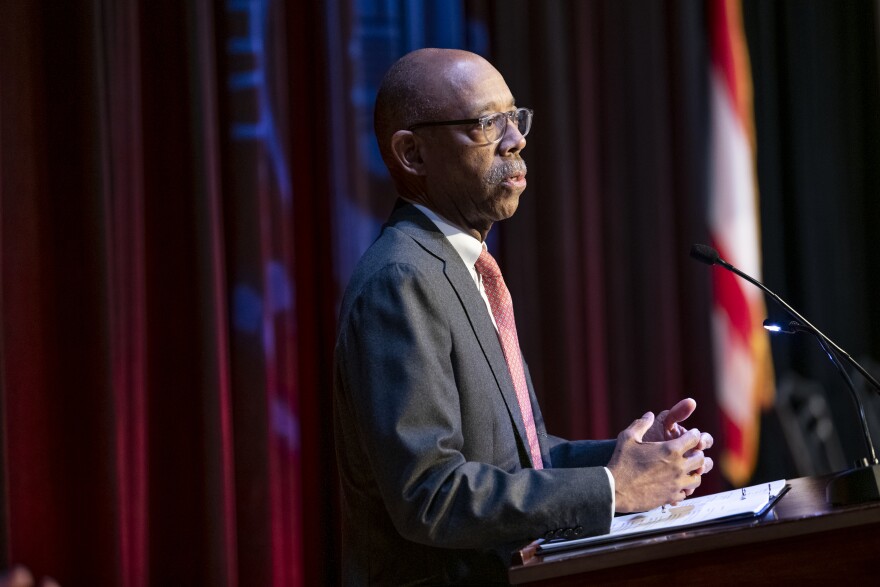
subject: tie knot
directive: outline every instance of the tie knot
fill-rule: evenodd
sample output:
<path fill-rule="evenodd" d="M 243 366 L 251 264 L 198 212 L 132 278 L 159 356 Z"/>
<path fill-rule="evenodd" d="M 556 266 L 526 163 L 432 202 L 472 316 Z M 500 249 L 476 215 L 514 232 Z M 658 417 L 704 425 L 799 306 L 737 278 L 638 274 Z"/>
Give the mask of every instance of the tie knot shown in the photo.
<path fill-rule="evenodd" d="M 485 278 L 497 278 L 501 277 L 500 269 L 496 261 L 488 251 L 484 249 L 478 258 L 475 263 L 475 268 L 479 274 Z"/>

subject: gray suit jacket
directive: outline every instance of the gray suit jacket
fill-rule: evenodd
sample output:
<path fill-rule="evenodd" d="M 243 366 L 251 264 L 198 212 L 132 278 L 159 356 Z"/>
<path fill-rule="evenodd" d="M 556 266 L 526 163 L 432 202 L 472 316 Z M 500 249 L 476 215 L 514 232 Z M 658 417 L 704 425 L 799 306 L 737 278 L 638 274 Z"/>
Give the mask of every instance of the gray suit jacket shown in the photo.
<path fill-rule="evenodd" d="M 532 470 L 514 387 L 487 308 L 459 255 L 435 225 L 412 205 L 400 203 L 377 240 L 364 255 L 353 274 L 342 303 L 335 356 L 334 425 L 343 504 L 343 581 L 347 584 L 431 584 L 504 582 L 511 551 L 531 539 L 561 530 L 583 535 L 605 533 L 610 528 L 612 496 L 604 466 L 610 458 L 615 441 L 567 441 L 548 435 L 527 373 L 532 402 L 545 470 Z"/>

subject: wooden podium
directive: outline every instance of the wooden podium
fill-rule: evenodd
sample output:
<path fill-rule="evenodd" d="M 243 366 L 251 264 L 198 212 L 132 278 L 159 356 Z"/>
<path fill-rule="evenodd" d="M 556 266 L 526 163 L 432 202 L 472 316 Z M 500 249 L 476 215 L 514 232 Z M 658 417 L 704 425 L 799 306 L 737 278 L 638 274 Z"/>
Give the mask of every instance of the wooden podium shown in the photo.
<path fill-rule="evenodd" d="M 549 554 L 543 556 L 534 554 L 534 547 L 527 547 L 515 554 L 514 564 L 509 571 L 509 579 L 512 584 L 555 585 L 657 585 L 659 581 L 667 580 L 667 585 L 744 585 L 765 584 L 786 585 L 795 579 L 805 586 L 829 581 L 880 576 L 880 502 L 837 508 L 826 503 L 824 489 L 831 475 L 790 480 L 791 489 L 763 518 L 731 522 Z"/>

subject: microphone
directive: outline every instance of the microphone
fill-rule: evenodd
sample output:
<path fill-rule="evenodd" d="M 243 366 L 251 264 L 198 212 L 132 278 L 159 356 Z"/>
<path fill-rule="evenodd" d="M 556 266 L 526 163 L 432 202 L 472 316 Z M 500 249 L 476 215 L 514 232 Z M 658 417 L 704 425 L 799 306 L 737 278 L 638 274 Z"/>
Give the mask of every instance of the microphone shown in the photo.
<path fill-rule="evenodd" d="M 693 244 L 689 255 L 695 259 L 708 265 L 718 265 L 751 283 L 767 294 L 783 308 L 794 319 L 786 324 L 765 320 L 764 327 L 769 331 L 791 334 L 805 331 L 816 337 L 820 345 L 845 380 L 859 411 L 859 417 L 868 450 L 869 457 L 860 459 L 856 468 L 839 473 L 826 486 L 826 500 L 835 505 L 862 503 L 868 501 L 880 500 L 880 464 L 875 453 L 862 404 L 849 376 L 840 361 L 840 356 L 858 371 L 880 393 L 880 384 L 857 362 L 845 351 L 765 285 L 724 260 L 714 248 L 700 244 Z"/>
<path fill-rule="evenodd" d="M 693 258 L 710 266 L 722 261 L 717 250 L 707 245 L 699 244 L 693 244 L 691 248 L 690 255 Z"/>

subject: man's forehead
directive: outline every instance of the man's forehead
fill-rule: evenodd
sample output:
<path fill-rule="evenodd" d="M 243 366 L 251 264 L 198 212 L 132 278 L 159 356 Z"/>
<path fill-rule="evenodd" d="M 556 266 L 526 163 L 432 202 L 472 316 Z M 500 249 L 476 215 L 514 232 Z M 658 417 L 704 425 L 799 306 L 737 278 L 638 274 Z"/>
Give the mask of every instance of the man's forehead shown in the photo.
<path fill-rule="evenodd" d="M 515 100 L 505 81 L 499 72 L 487 62 L 480 60 L 468 60 L 464 62 L 459 62 L 449 69 L 445 81 L 446 85 L 445 92 L 449 99 L 447 103 L 449 107 L 458 110 L 462 110 L 462 116 L 477 116 L 488 113 L 506 110 L 515 105 Z"/>
<path fill-rule="evenodd" d="M 477 117 L 484 114 L 508 111 L 516 106 L 516 100 L 511 94 L 508 97 L 484 102 L 478 105 L 473 109 Z"/>

